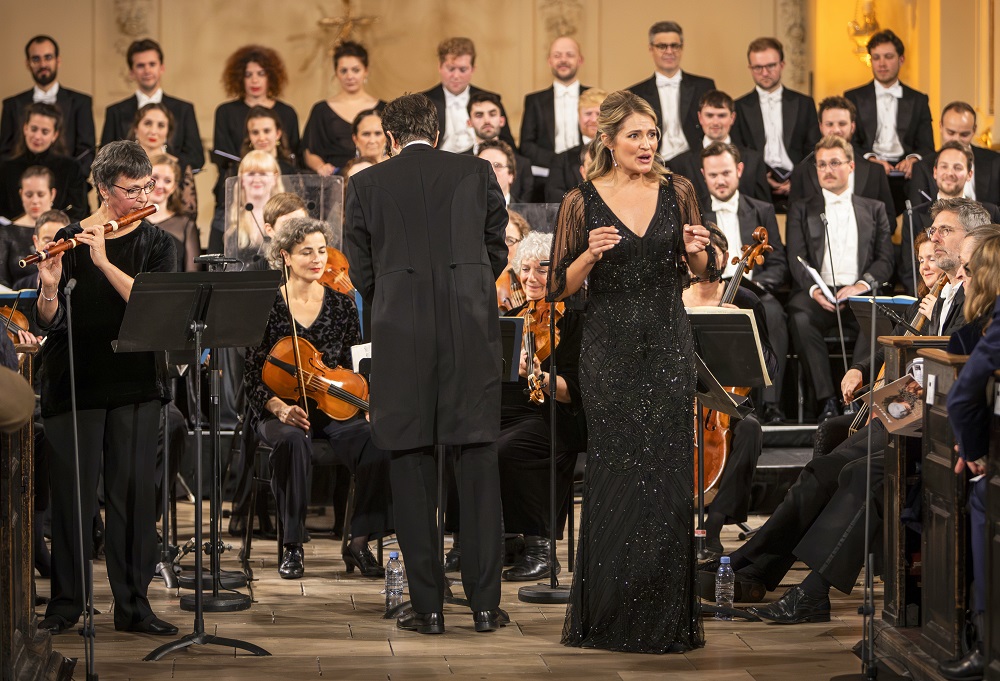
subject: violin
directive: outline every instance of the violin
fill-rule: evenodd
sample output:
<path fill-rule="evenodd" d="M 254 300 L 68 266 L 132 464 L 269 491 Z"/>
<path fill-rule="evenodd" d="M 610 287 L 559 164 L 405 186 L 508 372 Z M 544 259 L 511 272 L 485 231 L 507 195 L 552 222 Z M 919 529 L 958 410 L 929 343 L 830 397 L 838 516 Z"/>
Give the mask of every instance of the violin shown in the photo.
<path fill-rule="evenodd" d="M 695 499 L 702 493 L 707 494 L 719 481 L 732 448 L 731 416 L 708 408 L 702 408 L 702 414 L 695 414 L 695 443 L 694 447 L 695 475 L 694 481 Z M 754 245 L 743 245 L 742 257 L 733 257 L 732 264 L 737 265 L 736 271 L 726 287 L 720 301 L 719 306 L 732 304 L 744 276 L 756 266 L 763 263 L 765 253 L 772 251 L 773 247 L 768 244 L 768 236 L 765 227 L 759 226 L 753 232 Z M 704 428 L 704 490 L 699 490 L 697 478 L 698 462 L 700 455 L 697 432 L 699 428 Z M 723 387 L 727 392 L 743 396 L 748 395 L 751 389 L 747 387 Z"/>
<path fill-rule="evenodd" d="M 298 401 L 305 396 L 315 401 L 319 409 L 332 419 L 342 421 L 352 418 L 361 411 L 368 411 L 368 385 L 364 377 L 341 367 L 329 368 L 323 361 L 322 354 L 307 340 L 300 337 L 287 336 L 279 340 L 269 351 L 262 370 L 262 379 L 267 387 L 282 399 Z"/>
<path fill-rule="evenodd" d="M 349 265 L 346 257 L 342 251 L 327 245 L 327 263 L 323 274 L 319 281 L 323 285 L 346 295 L 353 296 L 356 290 L 349 276 Z"/>
<path fill-rule="evenodd" d="M 2 306 L 0 309 L 0 321 L 12 343 L 16 344 L 19 342 L 18 331 L 29 332 L 29 322 L 25 314 L 9 306 Z"/>
<path fill-rule="evenodd" d="M 556 324 L 565 313 L 565 305 L 560 302 L 553 304 L 543 301 L 532 300 L 527 303 L 517 316 L 524 318 L 525 322 L 524 335 L 524 344 L 527 356 L 533 359 L 528 363 L 532 365 L 535 358 L 542 362 L 550 356 L 553 347 L 559 343 L 559 329 L 556 328 L 555 343 L 552 342 L 550 331 L 550 319 L 554 310 Z M 532 402 L 536 404 L 544 404 L 545 391 L 533 373 L 529 369 L 528 382 L 528 393 Z"/>
<path fill-rule="evenodd" d="M 496 281 L 497 301 L 498 308 L 501 313 L 508 312 L 522 305 L 526 302 L 526 297 L 518 277 L 512 268 L 507 268 Z"/>

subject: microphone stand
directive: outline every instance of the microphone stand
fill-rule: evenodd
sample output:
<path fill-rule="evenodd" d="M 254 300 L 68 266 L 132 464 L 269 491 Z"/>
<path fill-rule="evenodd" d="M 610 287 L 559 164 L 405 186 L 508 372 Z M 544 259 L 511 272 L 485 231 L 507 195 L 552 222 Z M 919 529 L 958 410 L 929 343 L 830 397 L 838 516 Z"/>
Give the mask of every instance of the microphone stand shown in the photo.
<path fill-rule="evenodd" d="M 828 221 L 825 212 L 820 214 L 820 218 L 824 227 L 824 232 L 826 240 L 826 247 L 829 263 L 834 295 L 835 299 L 838 291 L 836 279 Z M 839 339 L 841 348 L 844 373 L 846 374 L 849 369 L 847 361 L 846 347 L 839 301 L 835 300 L 834 304 L 838 327 Z"/>

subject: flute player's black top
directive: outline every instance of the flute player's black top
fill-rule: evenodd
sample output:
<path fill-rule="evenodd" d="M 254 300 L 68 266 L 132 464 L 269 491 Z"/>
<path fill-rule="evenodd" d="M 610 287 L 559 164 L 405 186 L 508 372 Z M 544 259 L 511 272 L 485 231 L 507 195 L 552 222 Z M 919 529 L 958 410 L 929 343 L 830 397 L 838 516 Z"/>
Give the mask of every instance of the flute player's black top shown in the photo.
<path fill-rule="evenodd" d="M 50 324 L 37 323 L 47 338 L 41 352 L 40 387 L 42 417 L 68 412 L 71 404 L 65 286 L 72 277 L 77 282 L 72 294 L 73 339 L 78 409 L 110 409 L 157 399 L 165 402 L 171 398 L 162 354 L 150 352 L 114 353 L 110 343 L 117 338 L 127 303 L 92 261 L 89 247 L 82 245 L 63 253 L 58 311 Z M 176 269 L 177 259 L 175 238 L 144 220 L 135 229 L 121 237 L 105 240 L 108 261 L 133 278 L 140 272 L 170 272 Z M 56 234 L 56 241 L 81 231 L 79 223 L 73 223 Z"/>

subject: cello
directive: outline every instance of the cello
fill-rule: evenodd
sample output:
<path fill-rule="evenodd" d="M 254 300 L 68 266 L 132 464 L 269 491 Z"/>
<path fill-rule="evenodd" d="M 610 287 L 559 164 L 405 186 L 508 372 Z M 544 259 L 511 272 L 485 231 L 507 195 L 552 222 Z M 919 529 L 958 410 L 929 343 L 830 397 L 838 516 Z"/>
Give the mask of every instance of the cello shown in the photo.
<path fill-rule="evenodd" d="M 702 408 L 701 414 L 695 413 L 695 439 L 694 448 L 695 476 L 694 480 L 695 500 L 703 493 L 707 495 L 720 479 L 732 446 L 732 434 L 730 428 L 730 416 L 708 408 Z M 765 227 L 759 226 L 753 232 L 754 245 L 743 245 L 742 257 L 733 257 L 732 264 L 736 265 L 736 271 L 726 287 L 719 303 L 719 307 L 732 304 L 743 278 L 747 272 L 751 272 L 755 266 L 763 263 L 765 253 L 772 251 L 773 247 L 768 244 L 768 236 Z M 698 489 L 698 467 L 701 454 L 698 445 L 698 428 L 704 428 L 704 490 Z M 727 387 L 725 391 L 746 397 L 750 391 L 749 387 Z"/>

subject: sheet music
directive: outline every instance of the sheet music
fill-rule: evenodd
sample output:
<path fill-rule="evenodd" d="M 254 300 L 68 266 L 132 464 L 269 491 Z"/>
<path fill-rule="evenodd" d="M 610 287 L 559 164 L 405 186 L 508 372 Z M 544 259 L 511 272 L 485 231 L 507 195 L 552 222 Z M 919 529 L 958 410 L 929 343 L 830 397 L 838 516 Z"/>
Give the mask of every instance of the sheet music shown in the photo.
<path fill-rule="evenodd" d="M 823 280 L 818 271 L 801 258 L 801 256 L 796 256 L 798 261 L 806 270 L 816 284 L 830 303 L 837 304 L 836 298 L 830 288 Z"/>
<path fill-rule="evenodd" d="M 685 309 L 688 314 L 742 315 L 748 318 L 754 333 L 755 347 L 762 375 L 764 376 L 766 386 L 771 386 L 772 382 L 769 376 L 760 341 L 759 330 L 756 323 L 756 319 L 752 311 L 744 309 L 723 307 L 719 306 L 700 306 L 696 307 L 686 307 Z"/>

